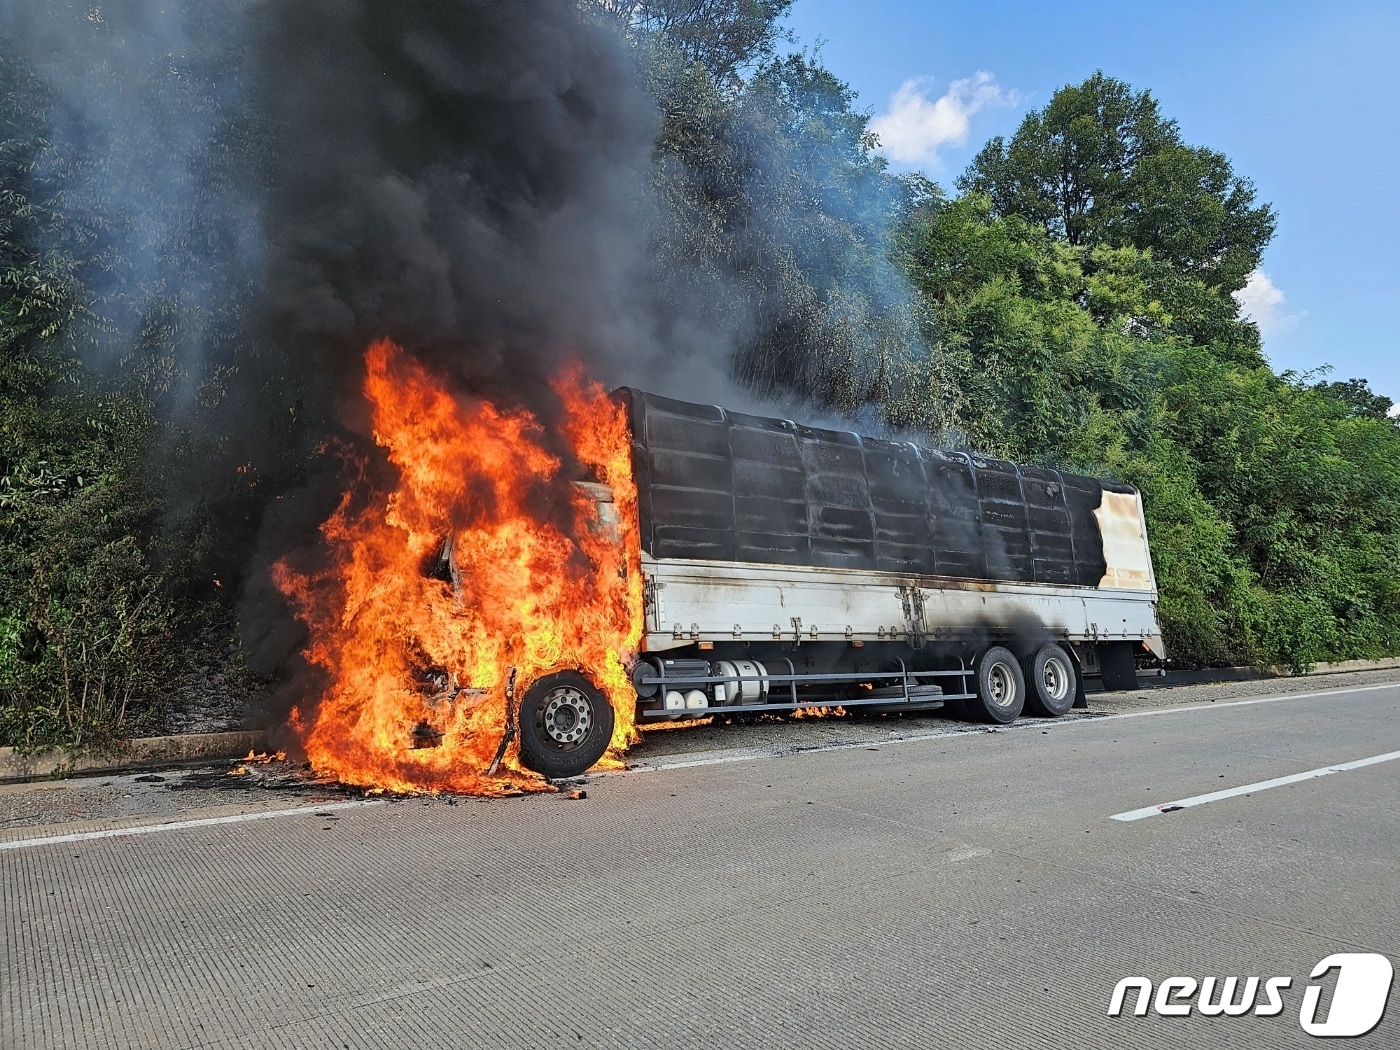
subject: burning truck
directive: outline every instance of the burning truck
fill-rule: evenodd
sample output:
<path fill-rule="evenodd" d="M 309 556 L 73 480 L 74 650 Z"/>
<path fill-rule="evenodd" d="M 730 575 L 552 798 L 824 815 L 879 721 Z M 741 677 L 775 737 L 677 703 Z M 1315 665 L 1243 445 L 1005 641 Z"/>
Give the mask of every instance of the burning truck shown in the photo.
<path fill-rule="evenodd" d="M 527 787 L 618 761 L 642 724 L 838 707 L 850 713 L 924 711 L 946 705 L 975 720 L 1005 725 L 1026 712 L 1053 718 L 1084 702 L 1084 678 L 1098 674 L 1108 689 L 1136 688 L 1138 667 L 1164 657 L 1141 497 L 1128 485 L 676 401 L 627 387 L 610 394 L 574 373 L 556 382 L 564 416 L 549 429 L 529 415 L 454 397 L 427 370 L 389 342 L 370 348 L 365 388 L 377 440 L 400 475 L 395 490 L 346 500 L 321 529 L 333 553 L 329 568 L 309 575 L 283 565 L 278 580 L 312 630 L 307 656 L 327 682 L 313 709 L 292 715 L 314 766 L 347 782 L 403 790 L 497 791 L 502 768 Z M 547 448 L 550 429 L 562 434 L 571 450 L 569 467 Z"/>
<path fill-rule="evenodd" d="M 978 721 L 1006 724 L 1026 712 L 1053 718 L 1084 702 L 1084 676 L 1101 675 L 1107 689 L 1135 689 L 1138 663 L 1164 657 L 1141 497 L 1132 487 L 1074 475 L 675 401 L 633 389 L 622 389 L 630 426 L 646 622 L 631 675 L 639 722 L 831 707 L 887 712 L 928 710 L 950 703 Z M 522 707 L 522 750 L 532 766 L 554 776 L 580 772 L 601 757 L 601 737 L 589 742 L 579 727 L 608 719 L 604 698 L 580 679 L 561 684 L 542 680 Z M 604 486 L 588 486 L 604 521 L 615 523 Z"/>

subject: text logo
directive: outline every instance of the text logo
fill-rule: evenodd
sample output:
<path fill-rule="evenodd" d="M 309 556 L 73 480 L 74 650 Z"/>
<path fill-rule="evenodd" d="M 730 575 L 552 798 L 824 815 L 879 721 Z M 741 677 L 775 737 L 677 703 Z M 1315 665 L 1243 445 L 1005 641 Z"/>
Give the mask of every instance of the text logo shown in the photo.
<path fill-rule="evenodd" d="M 1293 977 L 1202 978 L 1169 976 L 1156 985 L 1146 977 L 1127 977 L 1117 983 L 1110 998 L 1108 1016 L 1119 1017 L 1129 1005 L 1133 1016 L 1144 1016 L 1150 1011 L 1165 1017 L 1186 1017 L 1195 1012 L 1205 1016 L 1275 1016 L 1286 1010 L 1285 993 L 1294 986 Z M 1323 984 L 1309 983 L 1304 989 L 1299 1014 L 1299 1026 L 1310 1035 L 1320 1037 L 1352 1037 L 1364 1035 L 1376 1027 L 1384 1013 L 1393 979 L 1393 966 L 1387 957 L 1373 953 L 1335 953 L 1321 960 L 1309 973 L 1313 982 L 1335 970 L 1336 976 L 1330 1000 L 1322 1017 Z"/>

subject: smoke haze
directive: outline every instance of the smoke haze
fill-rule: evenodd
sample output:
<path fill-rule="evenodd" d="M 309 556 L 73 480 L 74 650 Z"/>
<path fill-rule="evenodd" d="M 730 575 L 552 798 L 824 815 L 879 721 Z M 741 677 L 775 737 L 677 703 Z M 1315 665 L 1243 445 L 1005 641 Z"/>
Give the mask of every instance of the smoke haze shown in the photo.
<path fill-rule="evenodd" d="M 239 326 L 228 317 L 246 309 L 250 288 L 262 277 L 264 256 L 260 209 L 263 189 L 257 175 L 232 161 L 237 143 L 253 123 L 243 69 L 245 0 L 204 0 L 197 4 L 157 5 L 139 0 L 97 3 L 55 0 L 0 4 L 0 23 L 13 90 L 41 92 L 45 108 L 43 138 L 28 174 L 35 191 L 57 193 L 65 229 L 35 249 L 57 249 L 86 289 L 91 324 L 73 326 L 80 353 L 99 372 L 111 372 L 137 349 L 170 356 L 177 374 L 169 414 L 186 412 L 215 343 Z"/>

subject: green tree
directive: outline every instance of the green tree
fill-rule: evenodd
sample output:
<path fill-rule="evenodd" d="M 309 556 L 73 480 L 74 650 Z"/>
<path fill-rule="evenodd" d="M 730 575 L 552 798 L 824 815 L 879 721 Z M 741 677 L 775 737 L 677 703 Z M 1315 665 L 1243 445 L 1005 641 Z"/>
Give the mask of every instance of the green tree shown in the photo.
<path fill-rule="evenodd" d="M 175 653 L 212 631 L 222 660 L 234 665 L 233 598 L 262 502 L 274 495 L 272 483 L 255 494 L 238 473 L 241 436 L 267 412 L 251 410 L 250 384 L 274 383 L 275 360 L 245 332 L 244 313 L 255 290 L 247 260 L 251 214 L 240 208 L 255 190 L 262 139 L 235 91 L 241 55 L 227 24 L 230 5 L 211 3 L 185 24 L 184 50 L 163 51 L 150 40 L 142 10 L 116 7 L 93 19 L 82 6 L 44 10 L 75 55 L 102 53 L 108 61 L 73 63 L 19 35 L 6 41 L 0 64 L 0 424 L 0 744 L 94 746 L 139 729 L 157 729 L 170 696 Z M 120 119 L 126 103 L 159 116 L 132 131 Z M 71 102 L 78 88 L 92 88 L 88 107 Z M 36 71 L 55 61 L 66 68 L 42 77 Z M 165 150 L 141 135 L 169 136 Z"/>
<path fill-rule="evenodd" d="M 726 86 L 736 81 L 743 69 L 772 56 L 775 46 L 784 37 L 779 24 L 794 0 L 584 0 L 586 8 L 619 26 L 634 44 L 659 37 L 685 62 L 701 65 L 715 81 Z"/>
<path fill-rule="evenodd" d="M 1395 405 L 1389 397 L 1375 393 L 1365 379 L 1353 378 L 1342 381 L 1328 381 L 1316 383 L 1313 389 L 1345 404 L 1353 415 L 1400 425 L 1400 421 L 1391 415 Z"/>
<path fill-rule="evenodd" d="M 1140 249 L 1072 246 L 1020 215 L 999 216 L 985 197 L 973 193 L 954 201 L 936 201 L 913 218 L 902 240 L 904 258 L 924 306 L 927 376 L 916 385 L 924 406 L 950 405 L 966 442 L 990 454 L 1126 480 L 1143 490 L 1161 598 L 1160 611 L 1170 655 L 1183 663 L 1263 662 L 1294 665 L 1392 652 L 1400 645 L 1400 587 L 1393 568 L 1400 543 L 1400 431 L 1362 386 L 1346 386 L 1342 397 L 1272 372 L 1250 349 L 1252 334 L 1246 325 L 1181 323 L 1202 302 L 1220 301 L 1203 283 Z"/>
<path fill-rule="evenodd" d="M 959 181 L 960 189 L 987 193 L 999 215 L 1021 215 L 1074 246 L 1136 246 L 1227 293 L 1242 288 L 1275 230 L 1275 217 L 1270 205 L 1257 203 L 1252 182 L 1235 175 L 1227 158 L 1218 152 L 1184 144 L 1177 122 L 1165 119 L 1150 92 L 1133 90 L 1129 85 L 1098 72 L 1080 84 L 1059 89 L 1045 108 L 1029 113 L 1009 142 L 998 135 L 981 150 Z"/>

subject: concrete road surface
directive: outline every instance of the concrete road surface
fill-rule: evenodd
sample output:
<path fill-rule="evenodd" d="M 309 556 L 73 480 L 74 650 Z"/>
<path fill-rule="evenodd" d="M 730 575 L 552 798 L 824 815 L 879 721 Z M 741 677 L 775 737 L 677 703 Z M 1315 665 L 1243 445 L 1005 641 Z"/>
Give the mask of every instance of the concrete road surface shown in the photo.
<path fill-rule="evenodd" d="M 779 748 L 762 727 L 671 734 L 639 755 L 644 768 L 589 779 L 586 798 L 361 800 L 290 782 L 255 792 L 221 771 L 8 788 L 0 792 L 0 866 L 5 932 L 0 979 L 0 1047 L 170 1048 L 729 1047 L 1325 1047 L 1299 1025 L 1307 985 L 1321 988 L 1316 1023 L 1327 1025 L 1334 987 L 1365 975 L 1356 968 L 1309 979 L 1315 964 L 1336 953 L 1400 963 L 1400 759 L 1400 684 L 1306 683 L 1311 692 L 1195 704 L 1096 702 L 1090 715 L 984 733 L 934 718 L 819 727 Z M 1279 1014 L 1202 1017 L 1199 993 L 1159 1001 L 1191 1006 L 1188 1016 L 1135 1015 L 1107 1016 L 1115 984 L 1128 976 L 1160 981 L 1248 978 L 1288 978 Z M 1400 1048 L 1400 989 L 1392 989 L 1380 1024 L 1349 1046 Z M 1353 995 L 1335 1022 L 1371 1008 Z"/>

